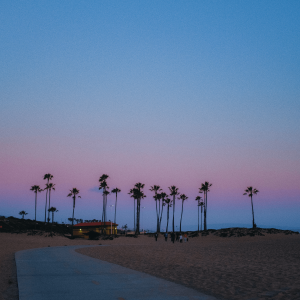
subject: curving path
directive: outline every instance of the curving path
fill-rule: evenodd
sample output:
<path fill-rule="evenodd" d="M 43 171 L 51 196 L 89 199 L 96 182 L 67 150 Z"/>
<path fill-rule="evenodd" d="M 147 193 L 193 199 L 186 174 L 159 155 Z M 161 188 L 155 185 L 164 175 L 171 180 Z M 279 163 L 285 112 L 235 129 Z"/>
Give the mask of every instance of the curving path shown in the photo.
<path fill-rule="evenodd" d="M 201 293 L 197 291 L 172 282 L 114 264 L 89 257 L 78 253 L 73 250 L 84 247 L 92 247 L 90 246 L 72 246 L 43 248 L 20 251 L 15 254 L 17 268 L 17 272 L 19 295 L 19 300 L 80 300 L 84 299 L 111 300 L 185 300 L 189 299 L 198 300 L 215 300 L 216 298 Z"/>

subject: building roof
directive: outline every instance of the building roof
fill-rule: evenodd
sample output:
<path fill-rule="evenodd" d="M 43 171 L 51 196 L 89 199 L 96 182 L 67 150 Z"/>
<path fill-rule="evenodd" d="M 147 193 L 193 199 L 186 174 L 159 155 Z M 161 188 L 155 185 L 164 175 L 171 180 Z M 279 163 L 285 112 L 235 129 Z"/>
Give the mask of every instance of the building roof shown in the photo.
<path fill-rule="evenodd" d="M 88 222 L 84 223 L 79 223 L 73 226 L 76 227 L 76 226 L 79 227 L 89 227 L 106 226 L 117 226 L 118 224 L 111 222 L 105 222 L 105 225 L 104 222 Z"/>

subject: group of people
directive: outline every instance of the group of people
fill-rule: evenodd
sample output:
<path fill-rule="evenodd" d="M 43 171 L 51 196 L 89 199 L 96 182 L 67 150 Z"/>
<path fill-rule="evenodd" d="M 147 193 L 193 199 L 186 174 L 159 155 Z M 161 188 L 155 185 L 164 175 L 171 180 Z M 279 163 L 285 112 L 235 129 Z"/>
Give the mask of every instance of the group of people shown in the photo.
<path fill-rule="evenodd" d="M 180 242 L 181 244 L 183 241 L 186 242 L 188 241 L 188 237 L 186 233 L 182 236 L 182 233 L 178 233 L 177 231 L 176 235 L 173 231 L 171 234 L 171 240 L 174 244 L 175 240 Z M 165 240 L 166 242 L 168 238 L 168 233 L 167 232 L 164 234 Z M 159 233 L 155 233 L 155 238 L 157 242 L 158 234 Z"/>

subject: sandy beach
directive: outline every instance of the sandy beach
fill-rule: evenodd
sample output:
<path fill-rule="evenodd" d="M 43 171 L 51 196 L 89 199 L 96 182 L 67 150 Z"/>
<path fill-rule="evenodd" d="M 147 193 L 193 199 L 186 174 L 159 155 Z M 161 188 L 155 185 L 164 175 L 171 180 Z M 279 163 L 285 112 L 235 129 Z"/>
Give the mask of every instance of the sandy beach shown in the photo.
<path fill-rule="evenodd" d="M 0 233 L 1 246 L 0 251 L 0 265 L 1 269 L 0 276 L 0 300 L 13 299 L 18 299 L 14 253 L 21 250 L 44 247 L 50 247 L 70 245 L 110 245 L 110 247 L 88 248 L 78 250 L 80 253 L 169 280 L 195 289 L 222 299 L 300 299 L 300 235 L 270 234 L 263 236 L 251 236 L 225 238 L 211 235 L 191 238 L 185 243 L 171 243 L 170 238 L 166 243 L 163 236 L 159 236 L 157 243 L 153 237 L 141 236 L 137 238 L 129 237 L 120 237 L 113 240 L 98 240 L 94 241 L 78 239 L 73 240 L 60 236 L 49 237 L 23 234 Z"/>

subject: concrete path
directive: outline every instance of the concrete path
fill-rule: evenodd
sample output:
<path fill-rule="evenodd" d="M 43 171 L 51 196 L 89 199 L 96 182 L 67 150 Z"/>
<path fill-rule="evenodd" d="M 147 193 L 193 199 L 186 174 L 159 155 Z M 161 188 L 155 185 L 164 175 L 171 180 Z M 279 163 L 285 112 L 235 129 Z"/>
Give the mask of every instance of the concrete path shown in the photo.
<path fill-rule="evenodd" d="M 205 295 L 195 290 L 140 272 L 129 269 L 121 266 L 96 259 L 80 254 L 74 251 L 75 249 L 89 246 L 67 246 L 63 247 L 51 247 L 20 251 L 15 254 L 17 269 L 17 274 L 20 300 L 82 300 L 86 299 L 93 300 L 175 300 L 185 300 L 189 299 L 198 300 L 215 300 L 216 298 Z"/>

